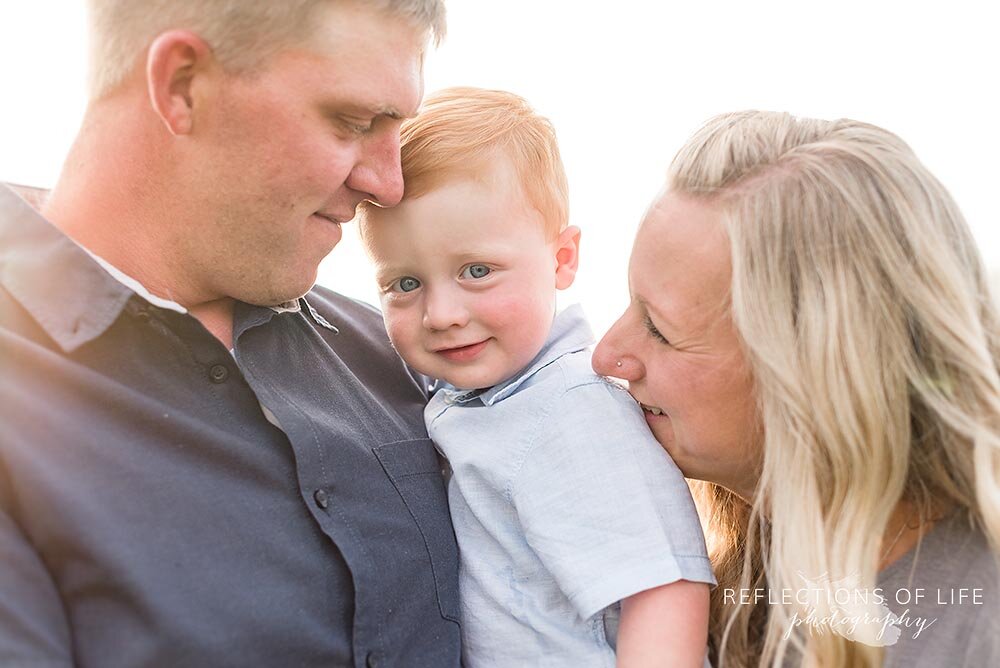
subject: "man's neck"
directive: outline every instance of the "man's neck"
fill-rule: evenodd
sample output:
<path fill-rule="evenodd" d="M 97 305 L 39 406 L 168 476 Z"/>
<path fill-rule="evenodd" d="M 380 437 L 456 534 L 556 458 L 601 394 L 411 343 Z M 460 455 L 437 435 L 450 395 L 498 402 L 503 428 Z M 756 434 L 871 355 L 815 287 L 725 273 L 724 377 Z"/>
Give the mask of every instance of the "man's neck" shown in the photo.
<path fill-rule="evenodd" d="M 108 245 L 100 243 L 92 244 L 93 239 L 86 232 L 86 226 L 78 225 L 78 217 L 62 215 L 61 210 L 75 211 L 73 207 L 65 206 L 64 201 L 73 201 L 73 197 L 55 198 L 54 206 L 48 190 L 23 186 L 10 186 L 30 205 L 44 214 L 54 224 L 91 254 L 96 254 L 117 269 L 141 284 L 154 295 L 179 303 L 225 346 L 231 351 L 233 344 L 233 300 L 228 298 L 205 301 L 193 305 L 187 304 L 170 294 L 160 294 L 144 282 L 142 276 L 136 276 L 114 260 L 120 253 L 108 258 Z"/>
<path fill-rule="evenodd" d="M 211 333 L 229 350 L 233 350 L 233 321 L 234 301 L 231 297 L 202 303 L 188 309 L 190 314 L 199 320 L 206 329 Z"/>

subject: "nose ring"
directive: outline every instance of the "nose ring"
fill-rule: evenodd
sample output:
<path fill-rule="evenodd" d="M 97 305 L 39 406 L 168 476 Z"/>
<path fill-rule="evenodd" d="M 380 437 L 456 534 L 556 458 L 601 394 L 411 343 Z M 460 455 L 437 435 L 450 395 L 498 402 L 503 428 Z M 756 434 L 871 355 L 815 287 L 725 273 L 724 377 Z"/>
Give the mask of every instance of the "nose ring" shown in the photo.
<path fill-rule="evenodd" d="M 621 360 L 617 360 L 619 361 L 616 361 L 616 367 L 620 368 L 621 367 L 623 366 L 623 362 Z"/>

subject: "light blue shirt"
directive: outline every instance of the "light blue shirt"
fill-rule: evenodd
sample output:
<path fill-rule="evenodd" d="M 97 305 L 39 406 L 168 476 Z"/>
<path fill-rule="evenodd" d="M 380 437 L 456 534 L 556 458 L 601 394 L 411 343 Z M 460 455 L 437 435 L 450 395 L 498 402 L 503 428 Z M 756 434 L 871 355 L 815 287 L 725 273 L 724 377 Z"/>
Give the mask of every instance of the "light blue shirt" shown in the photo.
<path fill-rule="evenodd" d="M 547 343 L 524 372 L 487 390 L 462 391 L 446 385 L 433 396 L 424 413 L 428 432 L 453 468 L 448 488 L 450 508 L 460 550 L 460 587 L 462 603 L 463 664 L 467 667 L 562 666 L 580 668 L 615 665 L 614 645 L 619 601 L 641 591 L 682 579 L 715 584 L 700 524 L 688 487 L 680 471 L 650 434 L 640 408 L 625 390 L 592 372 L 589 347 L 594 339 L 579 307 L 571 307 L 555 318 Z"/>

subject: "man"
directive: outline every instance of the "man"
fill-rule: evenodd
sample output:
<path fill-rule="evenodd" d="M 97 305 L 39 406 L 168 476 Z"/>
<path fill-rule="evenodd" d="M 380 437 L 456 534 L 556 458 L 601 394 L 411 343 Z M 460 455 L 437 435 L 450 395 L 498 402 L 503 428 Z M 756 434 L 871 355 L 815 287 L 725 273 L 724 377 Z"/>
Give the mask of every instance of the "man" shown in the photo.
<path fill-rule="evenodd" d="M 58 183 L 39 214 L 9 189 L 0 187 L 0 666 L 458 666 L 457 555 L 437 459 L 423 428 L 424 385 L 395 358 L 376 311 L 313 285 L 318 263 L 340 239 L 341 228 L 363 199 L 390 207 L 402 197 L 398 139 L 400 120 L 415 113 L 422 94 L 422 57 L 428 39 L 444 32 L 441 0 L 173 0 L 138 9 L 131 0 L 91 0 L 93 63 L 91 102 Z"/>

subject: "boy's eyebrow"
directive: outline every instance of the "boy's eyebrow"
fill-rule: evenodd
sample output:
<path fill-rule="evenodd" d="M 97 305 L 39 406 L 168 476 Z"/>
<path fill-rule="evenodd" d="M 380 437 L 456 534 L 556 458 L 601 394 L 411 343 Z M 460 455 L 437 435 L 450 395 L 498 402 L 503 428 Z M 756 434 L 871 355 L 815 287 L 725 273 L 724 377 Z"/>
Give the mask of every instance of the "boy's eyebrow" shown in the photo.
<path fill-rule="evenodd" d="M 393 275 L 399 275 L 399 271 L 396 267 L 383 265 L 376 267 L 375 272 L 376 281 L 381 281 L 387 277 Z"/>
<path fill-rule="evenodd" d="M 397 277 L 414 273 L 405 266 L 407 265 L 392 263 L 377 263 L 375 266 L 375 276 L 377 281 L 381 281 L 389 277 Z"/>

